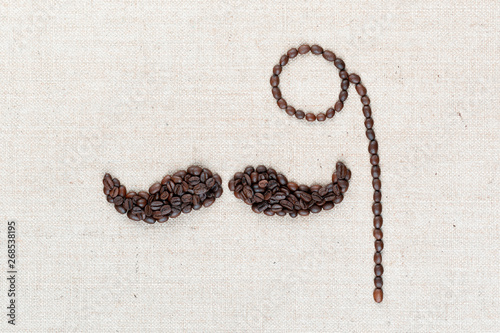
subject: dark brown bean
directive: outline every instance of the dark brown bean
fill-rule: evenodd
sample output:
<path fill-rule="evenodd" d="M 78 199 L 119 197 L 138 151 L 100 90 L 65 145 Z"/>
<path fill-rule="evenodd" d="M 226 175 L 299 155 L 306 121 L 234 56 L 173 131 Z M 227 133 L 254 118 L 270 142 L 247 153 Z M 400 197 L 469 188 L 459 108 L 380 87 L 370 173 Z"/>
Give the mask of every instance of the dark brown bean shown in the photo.
<path fill-rule="evenodd" d="M 373 234 L 376 240 L 381 240 L 383 237 L 383 233 L 381 229 L 376 229 L 376 227 L 373 231 Z"/>
<path fill-rule="evenodd" d="M 297 110 L 295 114 L 296 118 L 299 119 L 303 119 L 305 117 L 305 113 L 301 110 Z"/>
<path fill-rule="evenodd" d="M 326 113 L 326 117 L 328 118 L 332 118 L 335 114 L 335 110 L 333 108 L 329 108 Z"/>
<path fill-rule="evenodd" d="M 287 114 L 291 116 L 295 115 L 296 111 L 294 107 L 290 106 L 287 106 L 286 111 Z"/>
<path fill-rule="evenodd" d="M 317 45 L 312 45 L 311 48 L 311 52 L 316 55 L 319 55 L 323 53 L 323 48 L 321 46 Z"/>
<path fill-rule="evenodd" d="M 339 93 L 339 101 L 343 103 L 347 99 L 348 95 L 347 91 L 343 90 Z"/>
<path fill-rule="evenodd" d="M 362 111 L 363 109 L 363 113 L 366 118 L 370 118 L 372 114 L 371 109 L 372 108 L 368 105 L 364 105 Z"/>
<path fill-rule="evenodd" d="M 344 61 L 340 58 L 336 58 L 334 62 L 335 66 L 340 70 L 344 70 L 345 66 L 345 65 Z"/>
<path fill-rule="evenodd" d="M 361 101 L 364 106 L 368 106 L 370 103 L 370 99 L 369 97 L 365 95 L 366 96 L 361 97 Z"/>
<path fill-rule="evenodd" d="M 381 264 L 382 260 L 382 256 L 380 252 L 375 252 L 374 257 L 374 263 L 377 264 Z"/>
<path fill-rule="evenodd" d="M 320 122 L 325 121 L 326 117 L 327 116 L 323 113 L 319 113 L 316 118 L 318 122 L 319 121 Z"/>
<path fill-rule="evenodd" d="M 278 100 L 282 97 L 280 89 L 277 87 L 273 87 L 272 90 L 273 97 L 277 100 Z"/>
<path fill-rule="evenodd" d="M 306 120 L 311 122 L 316 120 L 316 116 L 312 113 L 307 113 L 306 116 Z"/>
<path fill-rule="evenodd" d="M 356 74 L 350 74 L 349 77 L 349 81 L 354 84 L 356 84 L 360 83 L 360 77 Z"/>
<path fill-rule="evenodd" d="M 125 214 L 127 211 L 124 207 L 119 205 L 115 205 L 115 207 L 116 211 L 120 213 L 121 214 Z"/>
<path fill-rule="evenodd" d="M 369 144 L 369 148 L 368 151 L 373 155 L 377 154 L 378 150 L 378 142 L 375 140 L 371 140 Z"/>
<path fill-rule="evenodd" d="M 372 165 L 371 173 L 373 178 L 379 178 L 381 171 L 379 166 L 377 165 L 373 166 Z"/>
<path fill-rule="evenodd" d="M 270 83 L 272 87 L 277 87 L 279 84 L 279 76 L 275 75 L 273 75 L 270 79 Z"/>
<path fill-rule="evenodd" d="M 281 66 L 285 66 L 288 62 L 289 58 L 288 55 L 283 55 L 280 59 L 280 64 Z"/>
<path fill-rule="evenodd" d="M 335 54 L 333 52 L 326 50 L 324 50 L 323 53 L 323 57 L 328 61 L 333 62 L 336 58 Z"/>
<path fill-rule="evenodd" d="M 342 110 L 343 108 L 343 103 L 341 101 L 337 101 L 334 107 L 335 111 L 338 112 Z"/>
<path fill-rule="evenodd" d="M 367 91 L 363 84 L 359 83 L 357 84 L 356 85 L 356 89 L 357 93 L 361 96 L 365 96 L 367 92 Z"/>
<path fill-rule="evenodd" d="M 370 159 L 370 163 L 373 165 L 378 165 L 379 163 L 379 156 L 377 155 L 372 155 Z"/>
<path fill-rule="evenodd" d="M 378 288 L 377 287 L 374 291 L 373 295 L 375 302 L 380 303 L 382 302 L 383 298 L 383 293 L 382 289 Z"/>
<path fill-rule="evenodd" d="M 381 188 L 381 183 L 380 179 L 373 179 L 372 185 L 373 185 L 374 190 L 378 190 L 378 192 Z"/>
<path fill-rule="evenodd" d="M 374 271 L 376 276 L 380 276 L 383 275 L 384 270 L 382 265 L 378 264 L 379 265 L 375 265 Z"/>
<path fill-rule="evenodd" d="M 374 222 L 373 224 L 375 228 L 381 228 L 383 224 L 383 220 L 382 216 L 375 216 L 374 218 Z"/>
<path fill-rule="evenodd" d="M 275 65 L 273 69 L 273 73 L 274 75 L 278 75 L 280 74 L 282 70 L 282 66 L 278 64 L 279 65 Z"/>
<path fill-rule="evenodd" d="M 376 276 L 374 280 L 375 287 L 378 288 L 382 288 L 383 284 L 383 282 L 382 277 L 378 276 Z"/>
<path fill-rule="evenodd" d="M 311 48 L 310 47 L 309 45 L 301 45 L 298 49 L 298 53 L 301 54 L 305 54 L 309 52 Z"/>
<path fill-rule="evenodd" d="M 365 121 L 365 126 L 367 129 L 371 129 L 373 127 L 374 123 L 374 122 L 372 118 L 366 118 Z"/>
<path fill-rule="evenodd" d="M 376 202 L 380 202 L 381 200 L 381 192 L 379 191 L 374 191 L 373 200 Z"/>
<path fill-rule="evenodd" d="M 286 100 L 282 99 L 284 98 L 279 98 L 281 99 L 278 99 L 277 104 L 280 107 L 278 108 L 285 109 L 286 109 L 287 105 Z"/>
<path fill-rule="evenodd" d="M 381 252 L 383 250 L 384 246 L 384 244 L 382 240 L 376 240 L 375 242 L 375 246 L 376 252 Z"/>
<path fill-rule="evenodd" d="M 345 79 L 343 81 L 342 79 L 341 85 L 341 89 L 345 91 L 349 88 L 350 85 L 349 80 Z"/>
<path fill-rule="evenodd" d="M 288 57 L 291 59 L 295 58 L 297 56 L 298 52 L 299 51 L 295 48 L 290 49 L 287 53 Z"/>

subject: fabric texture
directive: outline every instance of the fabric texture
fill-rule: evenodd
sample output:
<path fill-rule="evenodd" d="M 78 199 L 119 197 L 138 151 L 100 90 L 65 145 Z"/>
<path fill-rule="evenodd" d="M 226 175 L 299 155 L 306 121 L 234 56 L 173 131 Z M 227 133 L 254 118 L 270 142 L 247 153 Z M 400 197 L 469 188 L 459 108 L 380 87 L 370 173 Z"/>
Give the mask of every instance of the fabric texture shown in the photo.
<path fill-rule="evenodd" d="M 244 1 L 240 0 L 166 1 L 104 1 L 42 0 L 38 1 L 3 1 L 0 10 L 0 166 L 0 219 L 4 225 L 0 235 L 2 271 L 7 271 L 6 226 L 8 220 L 17 221 L 18 253 L 18 307 L 16 328 L 8 324 L 4 313 L 0 330 L 4 332 L 475 332 L 500 332 L 500 167 L 499 59 L 500 3 L 496 1 L 443 0 L 439 1 Z M 305 43 L 318 44 L 344 59 L 349 72 L 359 73 L 371 98 L 382 171 L 384 301 L 377 305 L 373 300 L 372 186 L 361 104 L 352 86 L 343 110 L 325 123 L 299 121 L 277 108 L 269 82 L 273 67 L 287 50 Z M 224 194 L 212 207 L 187 214 L 160 226 L 137 223 L 117 213 L 102 193 L 102 176 L 108 171 L 131 190 L 144 190 L 167 174 L 198 163 L 223 176 Z M 338 159 L 352 170 L 352 179 L 345 200 L 331 211 L 295 219 L 257 215 L 227 189 L 227 183 L 234 173 L 249 165 L 270 165 L 293 181 L 305 184 L 328 184 Z M 280 77 L 283 97 L 295 107 L 318 112 L 333 106 L 341 89 L 337 70 L 323 59 L 310 54 L 291 61 Z M 8 281 L 2 277 L 0 306 L 6 314 Z"/>

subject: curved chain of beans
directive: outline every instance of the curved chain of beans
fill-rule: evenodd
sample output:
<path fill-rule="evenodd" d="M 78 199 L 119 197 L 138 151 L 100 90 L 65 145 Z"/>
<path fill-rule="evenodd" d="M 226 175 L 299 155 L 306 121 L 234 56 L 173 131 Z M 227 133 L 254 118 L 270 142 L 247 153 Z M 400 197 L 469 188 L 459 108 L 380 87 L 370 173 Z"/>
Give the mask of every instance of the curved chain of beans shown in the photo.
<path fill-rule="evenodd" d="M 375 301 L 379 303 L 383 300 L 383 293 L 382 288 L 383 284 L 382 275 L 384 270 L 382 264 L 382 252 L 384 245 L 382 240 L 383 234 L 381 229 L 383 222 L 382 215 L 380 169 L 379 164 L 378 147 L 378 143 L 375 137 L 374 126 L 370 104 L 370 99 L 367 95 L 367 91 L 365 87 L 361 82 L 359 75 L 353 73 L 349 74 L 346 70 L 344 61 L 336 56 L 332 51 L 324 50 L 321 46 L 315 45 L 311 46 L 307 45 L 301 45 L 300 47 L 290 49 L 287 53 L 280 58 L 279 64 L 275 65 L 273 69 L 273 74 L 270 79 L 273 97 L 277 100 L 277 105 L 289 115 L 294 116 L 298 119 L 305 119 L 311 122 L 316 120 L 321 122 L 328 118 L 332 118 L 336 113 L 341 111 L 348 96 L 348 89 L 350 84 L 354 84 L 356 91 L 359 95 L 363 106 L 362 110 L 365 118 L 366 135 L 369 141 L 368 150 L 370 154 L 371 172 L 373 178 L 372 185 L 374 190 L 372 210 L 374 215 L 373 223 L 374 227 L 373 234 L 375 238 L 374 270 L 375 276 L 374 282 L 375 288 L 373 295 Z M 306 113 L 301 110 L 297 110 L 292 106 L 288 105 L 286 101 L 282 96 L 279 86 L 279 75 L 290 60 L 300 55 L 306 54 L 310 52 L 318 56 L 322 55 L 325 60 L 332 62 L 339 71 L 339 75 L 341 79 L 341 91 L 338 99 L 333 108 L 329 108 L 325 113 L 320 113 L 316 115 L 310 112 Z"/>

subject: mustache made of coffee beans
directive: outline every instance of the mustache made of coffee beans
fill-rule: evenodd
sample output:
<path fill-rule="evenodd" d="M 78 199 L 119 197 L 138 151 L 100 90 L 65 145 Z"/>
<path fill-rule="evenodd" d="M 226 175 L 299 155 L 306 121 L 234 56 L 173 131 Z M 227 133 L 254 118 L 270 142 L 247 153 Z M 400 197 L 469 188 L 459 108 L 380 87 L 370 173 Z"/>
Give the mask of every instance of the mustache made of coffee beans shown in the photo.
<path fill-rule="evenodd" d="M 119 180 L 106 173 L 103 179 L 104 188 L 103 190 L 108 202 L 114 204 L 116 210 L 122 214 L 127 214 L 128 218 L 137 221 L 142 221 L 152 224 L 156 222 L 162 223 L 167 221 L 171 218 L 176 218 L 182 213 L 187 214 L 194 210 L 198 210 L 202 207 L 210 207 L 223 193 L 221 177 L 217 174 L 213 174 L 210 170 L 199 166 L 192 166 L 185 170 L 178 171 L 172 175 L 168 175 L 163 178 L 161 182 L 154 183 L 149 189 L 149 191 L 127 192 L 126 187 L 121 184 Z"/>
<path fill-rule="evenodd" d="M 381 191 L 381 182 L 380 178 L 381 170 L 379 165 L 378 144 L 375 135 L 370 98 L 368 97 L 366 87 L 362 84 L 360 76 L 353 73 L 349 73 L 343 60 L 335 55 L 332 51 L 324 50 L 321 46 L 304 44 L 296 48 L 289 49 L 286 54 L 282 55 L 278 63 L 273 68 L 273 73 L 270 79 L 271 91 L 279 108 L 285 111 L 289 116 L 293 116 L 298 119 L 305 119 L 309 122 L 323 122 L 327 119 L 333 118 L 335 114 L 341 112 L 348 97 L 348 88 L 353 84 L 357 93 L 360 97 L 362 105 L 362 112 L 365 118 L 364 124 L 366 129 L 366 135 L 369 141 L 368 148 L 370 158 L 372 181 L 372 186 L 374 190 L 373 198 L 372 211 L 374 215 L 373 224 L 374 228 L 373 233 L 375 240 L 374 244 L 375 248 L 374 261 L 375 265 L 374 270 L 375 276 L 374 280 L 375 288 L 373 294 L 375 302 L 380 303 L 383 299 L 383 292 L 382 288 L 383 284 L 382 275 L 384 271 L 382 264 L 382 252 L 384 245 L 382 240 L 383 234 L 381 229 L 383 222 L 382 216 Z M 308 54 L 312 54 L 323 58 L 334 65 L 338 69 L 341 82 L 341 90 L 335 105 L 324 112 L 316 114 L 309 112 L 305 112 L 290 105 L 287 102 L 283 97 L 279 85 L 280 81 L 279 76 L 282 72 L 284 67 L 294 58 Z"/>
<path fill-rule="evenodd" d="M 317 185 L 307 186 L 288 181 L 286 177 L 282 174 L 277 173 L 274 169 L 261 165 L 256 167 L 249 166 L 242 172 L 237 172 L 228 184 L 230 190 L 234 192 L 235 197 L 252 206 L 252 210 L 256 213 L 263 213 L 269 216 L 277 215 L 282 216 L 288 215 L 293 218 L 299 215 L 306 216 L 312 213 L 318 213 L 324 210 L 330 210 L 337 204 L 341 203 L 343 199 L 343 195 L 347 192 L 351 175 L 351 171 L 341 162 L 337 162 L 336 169 L 332 176 L 332 183 L 325 186 Z"/>

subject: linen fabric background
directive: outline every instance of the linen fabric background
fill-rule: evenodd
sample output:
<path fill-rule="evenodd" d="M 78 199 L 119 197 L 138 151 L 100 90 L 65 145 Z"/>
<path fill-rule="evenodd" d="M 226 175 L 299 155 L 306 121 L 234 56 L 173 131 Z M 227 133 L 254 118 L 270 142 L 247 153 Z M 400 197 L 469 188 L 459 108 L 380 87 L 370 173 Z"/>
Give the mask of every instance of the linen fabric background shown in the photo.
<path fill-rule="evenodd" d="M 0 10 L 0 148 L 0 217 L 3 225 L 0 239 L 2 331 L 32 332 L 500 332 L 500 191 L 499 34 L 500 2 L 492 0 L 478 1 L 268 1 L 93 1 L 53 0 L 49 1 L 3 1 Z M 288 116 L 276 106 L 268 80 L 282 53 L 303 43 L 319 44 L 345 60 L 348 71 L 360 74 L 371 99 L 381 161 L 384 227 L 384 302 L 373 303 L 373 274 L 372 193 L 369 158 L 360 101 L 352 86 L 343 110 L 325 123 L 308 123 Z M 102 175 L 108 171 L 131 190 L 147 189 L 155 180 L 193 164 L 201 164 L 222 175 L 225 194 L 211 206 L 156 226 L 134 222 L 117 213 L 102 194 Z M 332 211 L 295 219 L 258 215 L 229 191 L 226 184 L 234 173 L 249 165 L 271 165 L 291 179 L 305 184 L 328 184 L 338 159 L 344 161 L 354 174 L 345 200 Z M 292 60 L 280 76 L 283 96 L 295 107 L 320 113 L 335 103 L 340 89 L 338 71 L 321 57 L 309 55 Z M 17 327 L 7 325 L 7 272 L 6 228 L 9 220 L 17 221 Z"/>

